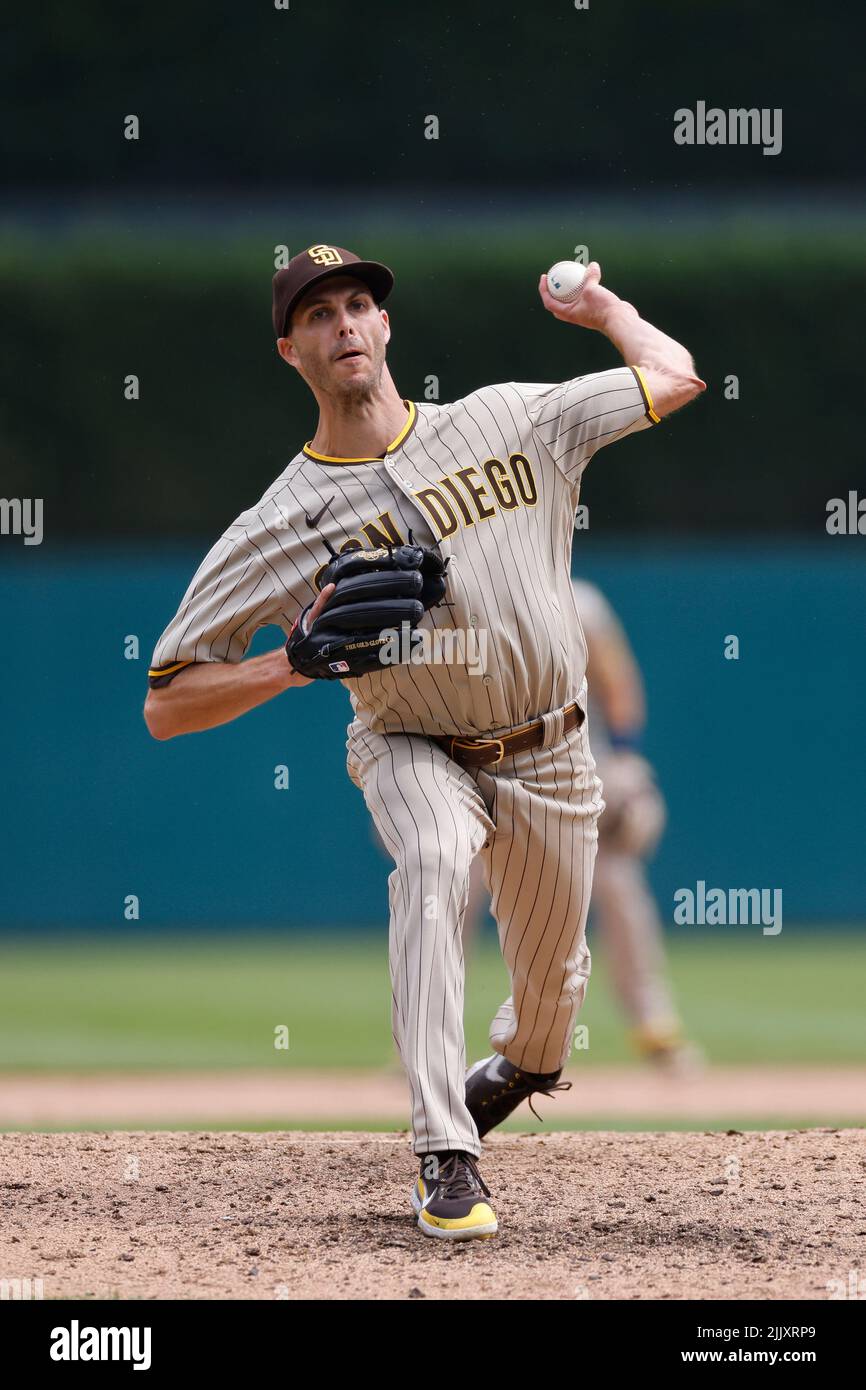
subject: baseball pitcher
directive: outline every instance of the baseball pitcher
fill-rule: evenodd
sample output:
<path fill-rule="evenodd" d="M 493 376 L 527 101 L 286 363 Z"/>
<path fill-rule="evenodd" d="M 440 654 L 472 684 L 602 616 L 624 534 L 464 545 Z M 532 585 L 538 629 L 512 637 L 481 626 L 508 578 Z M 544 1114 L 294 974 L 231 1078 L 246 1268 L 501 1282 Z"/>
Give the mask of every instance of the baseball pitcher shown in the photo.
<path fill-rule="evenodd" d="M 556 383 L 505 383 L 484 386 L 452 404 L 417 403 L 400 396 L 385 361 L 392 326 L 382 305 L 394 283 L 390 269 L 339 247 L 317 243 L 273 277 L 273 325 L 279 354 L 310 388 L 319 410 L 316 430 L 258 502 L 229 526 L 204 559 L 155 650 L 144 718 L 160 740 L 221 725 L 287 690 L 321 679 L 344 681 L 354 711 L 347 736 L 347 767 L 395 864 L 389 880 L 393 1036 L 409 1081 L 414 1152 L 421 1158 L 411 1202 L 424 1235 L 455 1240 L 495 1235 L 498 1223 L 478 1163 L 481 1136 L 531 1094 L 557 1087 L 591 969 L 585 931 L 602 800 L 586 732 L 586 652 L 570 577 L 571 537 L 583 470 L 597 449 L 657 423 L 705 389 L 689 353 L 601 284 L 600 266 L 591 263 L 580 295 L 568 305 L 550 297 L 543 275 L 538 288 L 544 307 L 565 323 L 604 333 L 626 365 Z M 512 989 L 490 1024 L 495 1063 L 466 1076 L 461 928 L 472 860 L 480 855 Z M 255 629 L 277 623 L 288 637 L 284 648 L 242 661 Z"/>

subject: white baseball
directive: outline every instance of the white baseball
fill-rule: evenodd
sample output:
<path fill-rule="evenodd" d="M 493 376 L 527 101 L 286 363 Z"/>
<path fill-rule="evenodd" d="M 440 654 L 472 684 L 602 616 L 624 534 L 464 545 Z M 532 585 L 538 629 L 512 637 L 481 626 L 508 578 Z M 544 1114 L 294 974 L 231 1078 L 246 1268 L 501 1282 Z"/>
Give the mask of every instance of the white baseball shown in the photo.
<path fill-rule="evenodd" d="M 587 269 L 576 261 L 559 261 L 547 273 L 547 285 L 550 295 L 561 302 L 572 303 L 577 299 L 582 289 Z"/>

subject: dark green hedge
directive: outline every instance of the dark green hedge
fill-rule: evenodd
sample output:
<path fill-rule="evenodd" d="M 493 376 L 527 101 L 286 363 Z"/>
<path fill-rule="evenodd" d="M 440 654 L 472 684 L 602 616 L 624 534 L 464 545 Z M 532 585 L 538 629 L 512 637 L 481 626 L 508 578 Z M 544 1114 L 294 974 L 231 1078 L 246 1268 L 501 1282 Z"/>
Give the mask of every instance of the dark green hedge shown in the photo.
<path fill-rule="evenodd" d="M 710 391 L 676 420 L 600 455 L 587 473 L 584 493 L 594 529 L 746 529 L 822 531 L 826 499 L 856 486 L 861 464 L 862 306 L 866 289 L 866 253 L 861 229 L 809 237 L 749 223 L 680 237 L 589 222 L 579 230 L 551 224 L 531 232 L 430 228 L 425 236 L 372 234 L 345 239 L 393 265 L 391 368 L 402 393 L 422 399 L 427 375 L 439 376 L 442 399 L 453 399 L 487 381 L 559 379 L 616 364 L 617 356 L 601 337 L 557 323 L 536 298 L 537 274 L 583 239 L 603 262 L 607 284 L 692 349 Z M 275 356 L 268 314 L 273 245 L 286 235 L 268 227 L 247 241 L 107 238 L 57 244 L 44 238 L 8 238 L 0 244 L 0 347 L 5 384 L 1 431 L 2 495 L 45 497 L 47 535 L 212 535 L 259 494 L 315 428 L 313 401 L 303 385 Z M 141 400 L 124 401 L 125 374 L 141 377 Z M 723 382 L 729 372 L 739 376 L 740 400 L 724 400 Z"/>

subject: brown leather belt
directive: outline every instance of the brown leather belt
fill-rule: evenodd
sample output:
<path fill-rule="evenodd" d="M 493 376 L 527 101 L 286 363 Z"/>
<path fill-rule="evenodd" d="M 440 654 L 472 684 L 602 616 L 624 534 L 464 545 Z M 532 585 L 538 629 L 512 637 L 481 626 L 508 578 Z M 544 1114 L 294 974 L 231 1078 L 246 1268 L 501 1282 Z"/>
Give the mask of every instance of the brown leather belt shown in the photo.
<path fill-rule="evenodd" d="M 498 763 L 508 756 L 537 747 L 543 743 L 545 732 L 544 722 L 540 718 L 497 738 L 489 739 L 464 738 L 459 736 L 434 736 L 433 740 L 454 760 L 466 767 Z M 563 734 L 583 724 L 586 715 L 576 701 L 564 709 Z"/>

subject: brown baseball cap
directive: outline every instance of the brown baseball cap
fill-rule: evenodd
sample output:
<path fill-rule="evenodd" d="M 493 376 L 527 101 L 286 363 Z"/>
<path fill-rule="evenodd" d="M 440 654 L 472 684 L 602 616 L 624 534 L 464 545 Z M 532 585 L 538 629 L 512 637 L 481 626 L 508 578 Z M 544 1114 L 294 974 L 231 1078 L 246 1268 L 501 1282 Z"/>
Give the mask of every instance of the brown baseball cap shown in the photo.
<path fill-rule="evenodd" d="M 277 338 L 285 337 L 294 307 L 302 296 L 316 283 L 328 277 L 341 274 L 355 276 L 367 285 L 377 304 L 381 303 L 393 289 L 394 277 L 389 267 L 377 262 L 363 260 L 349 250 L 327 244 L 316 244 L 293 257 L 287 266 L 273 276 L 273 297 L 272 314 L 274 331 Z"/>

